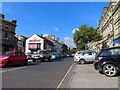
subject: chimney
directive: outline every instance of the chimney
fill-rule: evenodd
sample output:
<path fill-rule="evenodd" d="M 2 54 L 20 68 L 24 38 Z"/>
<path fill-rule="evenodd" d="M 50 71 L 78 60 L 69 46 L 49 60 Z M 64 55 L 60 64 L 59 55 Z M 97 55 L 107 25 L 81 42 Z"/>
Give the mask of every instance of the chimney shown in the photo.
<path fill-rule="evenodd" d="M 17 22 L 17 20 L 12 20 L 12 22 L 16 24 Z"/>
<path fill-rule="evenodd" d="M 43 34 L 40 34 L 41 37 L 43 37 Z"/>
<path fill-rule="evenodd" d="M 0 14 L 0 19 L 4 19 L 5 18 L 3 14 Z"/>
<path fill-rule="evenodd" d="M 54 41 L 55 40 L 55 36 L 53 35 L 51 35 L 51 37 Z"/>

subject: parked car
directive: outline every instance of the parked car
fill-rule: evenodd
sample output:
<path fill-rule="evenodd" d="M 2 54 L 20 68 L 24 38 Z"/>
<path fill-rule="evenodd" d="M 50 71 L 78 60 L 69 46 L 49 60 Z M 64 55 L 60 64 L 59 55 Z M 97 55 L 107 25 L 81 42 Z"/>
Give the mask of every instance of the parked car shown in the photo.
<path fill-rule="evenodd" d="M 7 52 L 1 56 L 0 57 L 0 66 L 2 67 L 15 65 L 22 64 L 27 65 L 27 61 L 28 63 L 27 58 L 27 57 L 25 53 L 24 52 L 16 51 L 9 51 L 11 52 Z"/>
<path fill-rule="evenodd" d="M 2 54 L 2 52 L 0 52 L 0 57 Z"/>
<path fill-rule="evenodd" d="M 26 54 L 28 60 L 32 58 L 32 53 L 26 53 Z"/>
<path fill-rule="evenodd" d="M 67 55 L 67 57 L 72 57 L 72 53 L 68 52 Z"/>
<path fill-rule="evenodd" d="M 114 47 L 112 48 L 104 49 L 102 50 L 96 55 L 94 64 L 94 68 L 100 72 L 101 73 L 103 73 L 107 76 L 111 77 L 116 76 L 119 71 L 120 73 L 120 47 Z"/>
<path fill-rule="evenodd" d="M 53 52 L 51 56 L 51 60 L 56 60 L 60 58 L 59 54 L 57 52 Z"/>
<path fill-rule="evenodd" d="M 31 57 L 34 62 L 37 60 L 45 61 L 47 59 L 49 62 L 51 59 L 51 52 L 48 50 L 37 50 L 39 51 L 35 54 L 31 54 L 33 55 Z"/>
<path fill-rule="evenodd" d="M 76 62 L 81 64 L 85 64 L 87 62 L 94 62 L 95 60 L 95 58 L 96 52 L 89 50 L 85 50 L 83 51 L 79 51 L 75 54 L 74 58 L 74 62 Z"/>
<path fill-rule="evenodd" d="M 72 53 L 72 57 L 74 57 L 75 53 Z"/>

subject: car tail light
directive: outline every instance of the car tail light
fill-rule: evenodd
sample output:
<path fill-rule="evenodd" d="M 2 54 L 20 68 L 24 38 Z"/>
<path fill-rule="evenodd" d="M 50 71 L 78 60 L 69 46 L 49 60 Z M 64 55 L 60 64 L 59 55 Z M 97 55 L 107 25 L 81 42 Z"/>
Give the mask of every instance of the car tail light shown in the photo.
<path fill-rule="evenodd" d="M 96 58 L 95 59 L 96 63 L 97 62 L 101 60 L 102 58 L 103 57 L 98 57 Z"/>
<path fill-rule="evenodd" d="M 76 59 L 75 55 L 74 58 L 75 59 Z"/>
<path fill-rule="evenodd" d="M 95 61 L 98 62 L 99 60 L 99 58 L 95 58 Z"/>

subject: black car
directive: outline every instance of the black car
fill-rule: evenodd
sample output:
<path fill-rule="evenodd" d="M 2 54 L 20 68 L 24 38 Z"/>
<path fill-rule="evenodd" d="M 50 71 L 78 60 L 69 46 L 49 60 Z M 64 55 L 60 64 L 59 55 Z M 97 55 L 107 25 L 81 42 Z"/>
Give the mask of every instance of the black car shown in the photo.
<path fill-rule="evenodd" d="M 117 75 L 118 73 L 119 71 L 120 73 L 120 47 L 115 47 L 111 48 L 101 50 L 97 55 L 96 55 L 94 64 L 94 68 L 100 72 L 101 73 L 103 73 L 107 76 L 112 77 Z"/>

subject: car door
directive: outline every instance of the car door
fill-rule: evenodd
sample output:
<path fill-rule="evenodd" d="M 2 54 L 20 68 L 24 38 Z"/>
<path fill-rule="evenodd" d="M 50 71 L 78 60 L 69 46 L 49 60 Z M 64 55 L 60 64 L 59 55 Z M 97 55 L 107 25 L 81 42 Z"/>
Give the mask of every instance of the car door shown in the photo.
<path fill-rule="evenodd" d="M 19 63 L 18 56 L 17 52 L 14 52 L 11 57 L 10 59 L 14 65 L 18 64 Z"/>
<path fill-rule="evenodd" d="M 23 64 L 27 58 L 26 57 L 25 53 L 21 52 L 20 53 L 20 63 Z"/>
<path fill-rule="evenodd" d="M 116 49 L 112 49 L 108 51 L 111 53 L 111 58 L 112 56 L 111 60 L 116 64 L 118 64 L 116 65 L 120 67 L 120 49 L 118 48 L 114 48 Z"/>
<path fill-rule="evenodd" d="M 22 53 L 21 52 L 17 52 L 18 64 L 21 64 L 23 61 L 22 57 Z"/>
<path fill-rule="evenodd" d="M 86 52 L 84 55 L 86 61 L 94 61 L 93 53 L 91 52 Z"/>

